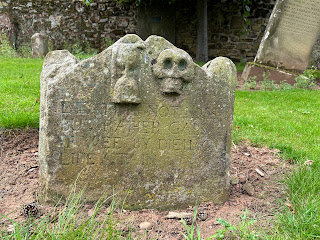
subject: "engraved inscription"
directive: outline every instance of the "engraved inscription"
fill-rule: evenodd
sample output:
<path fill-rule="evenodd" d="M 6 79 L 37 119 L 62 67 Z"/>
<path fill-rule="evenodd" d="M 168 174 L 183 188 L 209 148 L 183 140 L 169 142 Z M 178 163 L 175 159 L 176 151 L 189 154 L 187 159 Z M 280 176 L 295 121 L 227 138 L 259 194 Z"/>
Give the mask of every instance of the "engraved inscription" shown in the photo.
<path fill-rule="evenodd" d="M 320 14 L 319 16 L 320 7 L 319 6 L 320 2 L 299 1 L 295 0 L 287 0 L 284 4 L 279 25 L 278 28 L 282 31 L 286 31 L 295 34 L 303 36 L 304 41 L 312 41 L 319 29 L 320 21 Z"/>
<path fill-rule="evenodd" d="M 106 159 L 114 158 L 127 155 L 129 151 L 133 156 L 146 153 L 152 149 L 157 158 L 174 156 L 178 159 L 182 156 L 193 154 L 197 147 L 198 140 L 196 139 L 203 133 L 198 122 L 189 117 L 192 111 L 196 112 L 200 117 L 212 117 L 216 115 L 207 111 L 203 112 L 200 108 L 196 108 L 192 109 L 178 105 L 145 105 L 131 111 L 127 109 L 124 115 L 119 108 L 112 103 L 107 103 L 95 104 L 88 102 L 79 102 L 61 101 L 62 112 L 61 127 L 62 128 L 61 145 L 65 153 L 62 157 L 62 165 L 81 165 L 106 164 Z M 102 119 L 96 119 L 99 114 L 103 115 Z"/>

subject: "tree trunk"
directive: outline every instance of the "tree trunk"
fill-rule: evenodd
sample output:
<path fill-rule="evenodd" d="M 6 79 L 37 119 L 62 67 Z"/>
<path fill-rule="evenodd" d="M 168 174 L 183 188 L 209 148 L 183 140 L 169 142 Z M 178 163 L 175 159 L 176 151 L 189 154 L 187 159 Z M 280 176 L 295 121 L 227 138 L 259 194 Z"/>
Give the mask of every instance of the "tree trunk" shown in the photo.
<path fill-rule="evenodd" d="M 197 0 L 197 19 L 198 23 L 197 30 L 197 47 L 196 60 L 202 62 L 207 62 L 208 60 L 208 48 L 207 19 L 207 0 Z"/>

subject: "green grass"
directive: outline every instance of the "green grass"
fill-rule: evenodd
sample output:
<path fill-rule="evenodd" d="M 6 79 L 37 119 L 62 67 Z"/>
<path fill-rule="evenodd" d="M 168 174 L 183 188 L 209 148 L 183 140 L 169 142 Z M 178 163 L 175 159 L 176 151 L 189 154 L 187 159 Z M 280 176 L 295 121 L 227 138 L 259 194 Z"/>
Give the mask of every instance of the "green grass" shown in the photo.
<path fill-rule="evenodd" d="M 39 107 L 40 91 L 40 75 L 43 63 L 43 59 L 6 58 L 0 58 L 0 128 L 13 128 L 30 126 L 37 127 L 39 126 Z"/>
<path fill-rule="evenodd" d="M 247 138 L 256 145 L 267 145 L 272 148 L 279 148 L 288 158 L 300 160 L 304 160 L 308 158 L 318 160 L 320 156 L 320 91 L 294 90 L 288 91 L 237 91 L 236 96 L 234 118 L 234 141 L 238 142 Z"/>
<path fill-rule="evenodd" d="M 43 59 L 21 58 L 6 58 L 0 57 L 0 128 L 36 127 L 39 127 L 40 87 L 40 76 L 42 68 Z M 75 56 L 81 60 L 91 57 L 93 55 L 84 54 Z"/>
<path fill-rule="evenodd" d="M 253 92 L 239 91 L 236 94 L 234 121 L 234 140 L 236 143 L 243 140 L 250 140 L 253 144 L 262 145 L 280 149 L 282 157 L 291 159 L 302 165 L 285 179 L 288 191 L 287 194 L 288 198 L 294 207 L 295 214 L 291 213 L 287 207 L 284 212 L 278 215 L 278 221 L 275 226 L 274 233 L 267 239 L 316 239 L 320 238 L 320 147 L 320 91 L 294 90 L 288 91 L 274 91 L 270 92 L 258 91 Z M 307 160 L 314 160 L 314 164 L 310 166 L 303 166 L 302 163 Z"/>

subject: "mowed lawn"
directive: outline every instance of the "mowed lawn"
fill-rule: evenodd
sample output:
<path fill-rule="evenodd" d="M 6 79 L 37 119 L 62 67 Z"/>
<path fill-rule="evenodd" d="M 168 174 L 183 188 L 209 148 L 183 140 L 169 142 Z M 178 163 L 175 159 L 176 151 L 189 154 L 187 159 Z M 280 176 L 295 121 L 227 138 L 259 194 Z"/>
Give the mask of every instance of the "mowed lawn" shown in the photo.
<path fill-rule="evenodd" d="M 9 59 L 0 57 L 0 128 L 6 127 L 7 128 L 13 128 L 31 126 L 38 127 L 39 123 L 40 76 L 43 62 L 43 59 L 31 59 L 19 58 Z"/>
<path fill-rule="evenodd" d="M 293 205 L 295 211 L 294 215 L 288 208 L 278 216 L 278 222 L 275 226 L 273 235 L 266 238 L 275 239 L 313 239 L 320 238 L 320 166 L 319 162 L 320 156 L 320 91 L 310 90 L 295 90 L 259 91 L 236 91 L 234 126 L 234 136 L 233 141 L 237 143 L 244 140 L 248 140 L 255 145 L 266 146 L 280 149 L 284 161 L 289 159 L 301 166 L 290 175 L 285 177 L 285 181 L 288 191 L 287 195 L 288 199 Z M 25 59 L 21 58 L 13 59 L 0 58 L 0 128 L 35 127 L 39 126 L 40 75 L 43 62 L 43 59 Z M 307 167 L 302 165 L 307 160 L 314 160 L 313 164 Z"/>

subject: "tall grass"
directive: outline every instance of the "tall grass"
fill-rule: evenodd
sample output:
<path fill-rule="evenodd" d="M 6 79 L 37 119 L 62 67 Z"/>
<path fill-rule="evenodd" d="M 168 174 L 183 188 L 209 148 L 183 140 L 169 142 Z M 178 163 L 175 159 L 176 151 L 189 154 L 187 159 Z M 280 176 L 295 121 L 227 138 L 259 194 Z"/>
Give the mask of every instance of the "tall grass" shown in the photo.
<path fill-rule="evenodd" d="M 0 235 L 1 239 L 13 239 L 18 240 L 26 239 L 30 240 L 47 239 L 60 239 L 58 240 L 73 239 L 131 239 L 131 231 L 123 231 L 120 225 L 120 216 L 118 220 L 114 218 L 114 211 L 118 204 L 113 200 L 108 208 L 107 212 L 104 206 L 110 199 L 103 196 L 94 206 L 93 214 L 89 217 L 85 210 L 85 199 L 83 199 L 83 192 L 77 193 L 73 192 L 69 196 L 65 203 L 62 207 L 58 205 L 53 209 L 51 213 L 41 216 L 29 216 L 24 222 L 16 222 L 11 219 L 11 224 L 12 228 L 10 232 L 2 228 L 0 231 Z M 0 217 L 0 221 L 6 218 L 4 216 Z"/>

